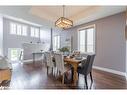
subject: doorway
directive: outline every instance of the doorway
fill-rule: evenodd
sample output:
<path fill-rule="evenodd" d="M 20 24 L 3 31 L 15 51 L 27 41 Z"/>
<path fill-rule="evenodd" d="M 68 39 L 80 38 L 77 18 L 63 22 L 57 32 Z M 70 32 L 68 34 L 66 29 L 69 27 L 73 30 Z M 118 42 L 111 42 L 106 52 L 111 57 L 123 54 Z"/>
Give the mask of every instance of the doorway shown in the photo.
<path fill-rule="evenodd" d="M 23 49 L 19 48 L 9 48 L 8 51 L 8 58 L 13 62 L 21 62 L 21 61 L 23 58 L 22 59 L 23 55 L 22 57 L 23 53 Z"/>

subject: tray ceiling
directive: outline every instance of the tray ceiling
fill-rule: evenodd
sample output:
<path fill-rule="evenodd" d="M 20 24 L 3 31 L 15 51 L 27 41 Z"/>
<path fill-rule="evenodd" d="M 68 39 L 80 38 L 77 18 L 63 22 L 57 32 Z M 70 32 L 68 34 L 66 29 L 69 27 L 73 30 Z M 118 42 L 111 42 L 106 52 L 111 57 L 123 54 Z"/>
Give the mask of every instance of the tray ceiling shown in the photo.
<path fill-rule="evenodd" d="M 63 16 L 63 7 L 61 6 L 0 6 L 0 13 L 6 15 L 22 19 L 36 23 L 41 25 L 44 26 L 54 27 L 54 23 L 59 17 Z M 85 23 L 101 18 L 108 16 L 125 11 L 126 7 L 124 6 L 65 6 L 65 17 L 66 17 L 74 21 L 74 26 Z"/>

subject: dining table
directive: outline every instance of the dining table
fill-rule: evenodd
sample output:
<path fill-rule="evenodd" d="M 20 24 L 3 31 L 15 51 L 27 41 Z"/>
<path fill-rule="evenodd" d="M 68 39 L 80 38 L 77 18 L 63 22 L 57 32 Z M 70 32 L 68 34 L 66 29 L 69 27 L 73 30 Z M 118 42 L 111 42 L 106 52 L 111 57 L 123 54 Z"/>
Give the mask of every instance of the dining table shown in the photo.
<path fill-rule="evenodd" d="M 65 57 L 64 58 L 64 62 L 68 63 L 66 64 L 71 64 L 72 65 L 74 69 L 74 71 L 73 75 L 74 73 L 73 78 L 73 85 L 76 86 L 78 79 L 77 69 L 79 64 L 84 60 L 86 60 L 86 57 L 82 57 L 81 59 L 78 59 L 74 57 L 75 58 L 72 58 L 69 56 Z"/>

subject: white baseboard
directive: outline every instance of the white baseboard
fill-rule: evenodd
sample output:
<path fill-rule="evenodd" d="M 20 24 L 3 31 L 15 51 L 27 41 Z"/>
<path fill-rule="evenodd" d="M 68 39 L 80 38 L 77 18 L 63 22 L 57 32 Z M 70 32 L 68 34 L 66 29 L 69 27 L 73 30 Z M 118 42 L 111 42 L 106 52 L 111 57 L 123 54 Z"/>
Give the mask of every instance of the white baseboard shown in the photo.
<path fill-rule="evenodd" d="M 33 59 L 28 59 L 26 60 L 21 61 L 25 63 L 29 62 L 33 62 Z M 39 59 L 35 59 L 35 61 L 43 60 L 39 58 L 37 58 Z"/>
<path fill-rule="evenodd" d="M 32 59 L 29 59 L 21 61 L 24 63 L 31 62 L 34 60 Z"/>
<path fill-rule="evenodd" d="M 126 74 L 126 81 L 127 79 L 127 72 Z"/>
<path fill-rule="evenodd" d="M 115 74 L 120 75 L 126 77 L 127 80 L 127 77 L 126 72 L 123 72 L 115 70 L 102 67 L 94 66 L 92 67 L 95 69 L 96 69 L 104 71 Z"/>

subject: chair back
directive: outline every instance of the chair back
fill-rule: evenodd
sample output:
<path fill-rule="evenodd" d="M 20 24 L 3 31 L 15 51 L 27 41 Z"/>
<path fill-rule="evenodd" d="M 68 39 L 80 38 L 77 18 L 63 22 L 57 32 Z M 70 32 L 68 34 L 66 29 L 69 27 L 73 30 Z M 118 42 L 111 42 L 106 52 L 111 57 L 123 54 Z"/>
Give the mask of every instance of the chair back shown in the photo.
<path fill-rule="evenodd" d="M 62 73 L 64 73 L 64 62 L 63 55 L 60 53 L 56 53 L 54 54 L 56 65 L 57 69 Z"/>
<path fill-rule="evenodd" d="M 52 67 L 54 67 L 53 60 L 52 61 L 52 56 L 51 52 L 46 52 L 45 54 L 46 58 L 47 66 Z"/>
<path fill-rule="evenodd" d="M 91 54 L 93 55 L 88 55 L 86 61 L 83 61 L 82 66 L 83 73 L 86 75 L 88 74 L 92 71 L 93 61 L 94 63 L 95 54 Z"/>
<path fill-rule="evenodd" d="M 75 51 L 77 50 L 73 51 L 73 54 L 76 55 L 80 55 L 80 51 Z"/>

